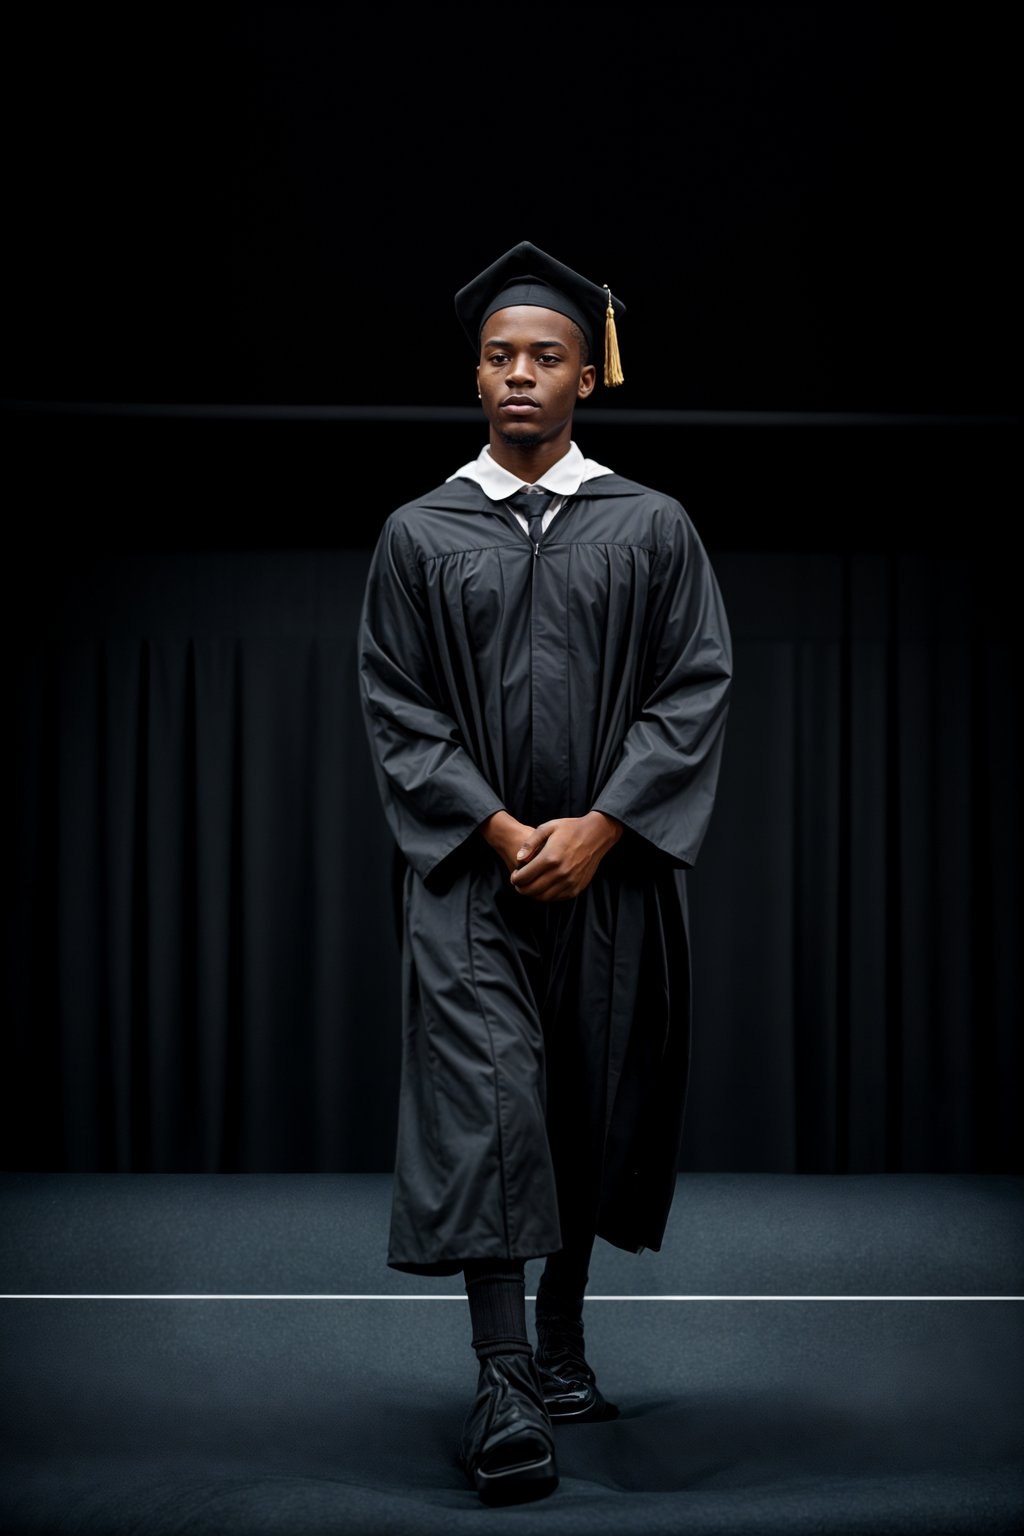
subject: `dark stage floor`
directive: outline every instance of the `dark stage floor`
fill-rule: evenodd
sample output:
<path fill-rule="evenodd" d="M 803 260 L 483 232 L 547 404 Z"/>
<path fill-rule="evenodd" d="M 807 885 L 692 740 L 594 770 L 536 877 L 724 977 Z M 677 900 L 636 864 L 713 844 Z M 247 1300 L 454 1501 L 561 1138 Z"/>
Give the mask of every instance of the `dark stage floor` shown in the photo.
<path fill-rule="evenodd" d="M 462 1283 L 394 1274 L 384 1265 L 390 1181 L 386 1176 L 9 1175 L 0 1180 L 2 1328 L 0 1531 L 10 1535 L 317 1536 L 321 1533 L 587 1532 L 587 1536 L 846 1533 L 1016 1533 L 1024 1529 L 1024 1179 L 1005 1177 L 703 1175 L 682 1175 L 664 1251 L 637 1257 L 597 1244 L 587 1318 L 589 1352 L 606 1393 L 623 1408 L 619 1421 L 557 1430 L 562 1485 L 551 1499 L 516 1509 L 484 1510 L 454 1464 L 454 1446 L 476 1377 Z M 527 1268 L 531 1296 L 540 1264 Z"/>

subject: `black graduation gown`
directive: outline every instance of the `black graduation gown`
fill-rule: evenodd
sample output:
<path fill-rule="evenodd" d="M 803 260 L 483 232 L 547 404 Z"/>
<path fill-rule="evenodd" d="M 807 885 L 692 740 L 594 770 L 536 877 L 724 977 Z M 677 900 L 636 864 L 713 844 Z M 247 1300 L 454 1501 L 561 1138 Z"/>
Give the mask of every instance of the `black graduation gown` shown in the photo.
<path fill-rule="evenodd" d="M 469 1257 L 534 1258 L 562 1247 L 559 1190 L 587 1200 L 598 1235 L 627 1250 L 659 1249 L 675 1186 L 689 1061 L 690 980 L 684 872 L 696 859 L 714 805 L 732 669 L 728 626 L 714 571 L 681 504 L 615 474 L 586 480 L 548 525 L 538 553 L 511 511 L 470 480 L 457 478 L 391 514 L 382 531 L 369 571 L 360 627 L 359 683 L 370 746 L 386 816 L 406 866 L 402 886 L 402 1080 L 388 1264 L 413 1273 L 451 1274 Z M 530 825 L 599 808 L 627 828 L 584 892 L 572 900 L 542 903 L 514 891 L 500 857 L 474 831 L 500 807 Z"/>

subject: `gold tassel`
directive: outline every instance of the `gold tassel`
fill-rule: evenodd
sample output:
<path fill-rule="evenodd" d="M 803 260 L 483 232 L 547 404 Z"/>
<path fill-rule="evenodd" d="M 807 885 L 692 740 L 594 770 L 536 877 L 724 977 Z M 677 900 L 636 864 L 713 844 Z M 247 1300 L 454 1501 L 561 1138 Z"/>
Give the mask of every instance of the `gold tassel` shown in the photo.
<path fill-rule="evenodd" d="M 603 285 L 608 293 L 608 303 L 606 313 L 604 371 L 604 384 L 608 387 L 614 387 L 625 383 L 622 371 L 612 299 L 609 285 Z"/>

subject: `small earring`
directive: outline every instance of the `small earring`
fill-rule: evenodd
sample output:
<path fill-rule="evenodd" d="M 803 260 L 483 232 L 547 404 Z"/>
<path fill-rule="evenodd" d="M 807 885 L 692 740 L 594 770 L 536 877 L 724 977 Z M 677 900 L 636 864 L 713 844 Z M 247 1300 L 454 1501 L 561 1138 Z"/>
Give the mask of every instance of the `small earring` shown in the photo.
<path fill-rule="evenodd" d="M 477 399 L 482 399 L 482 393 L 478 391 Z"/>

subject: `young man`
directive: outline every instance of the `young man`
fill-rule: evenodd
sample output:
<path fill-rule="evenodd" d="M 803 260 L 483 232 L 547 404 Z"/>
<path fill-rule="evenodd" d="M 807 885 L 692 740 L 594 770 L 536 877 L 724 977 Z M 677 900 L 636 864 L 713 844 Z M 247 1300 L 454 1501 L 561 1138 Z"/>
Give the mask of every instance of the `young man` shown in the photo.
<path fill-rule="evenodd" d="M 403 1068 L 388 1265 L 412 1274 L 465 1274 L 479 1384 L 462 1433 L 461 1462 L 485 1502 L 506 1502 L 548 1494 L 557 1484 L 552 1425 L 614 1417 L 584 1356 L 582 1309 L 595 1233 L 626 1250 L 659 1249 L 676 1183 L 689 1051 L 689 967 L 684 871 L 695 862 L 714 802 L 728 703 L 731 646 L 720 593 L 703 547 L 681 505 L 586 459 L 572 441 L 573 409 L 595 389 L 594 351 L 601 346 L 617 383 L 617 338 L 604 334 L 625 307 L 607 291 L 523 241 L 457 293 L 456 310 L 477 358 L 477 388 L 490 433 L 486 448 L 440 487 L 389 516 L 371 562 L 360 629 L 360 685 L 370 744 L 387 819 L 403 858 Z M 546 1256 L 536 1304 L 537 1355 L 527 1339 L 523 1262 Z"/>

